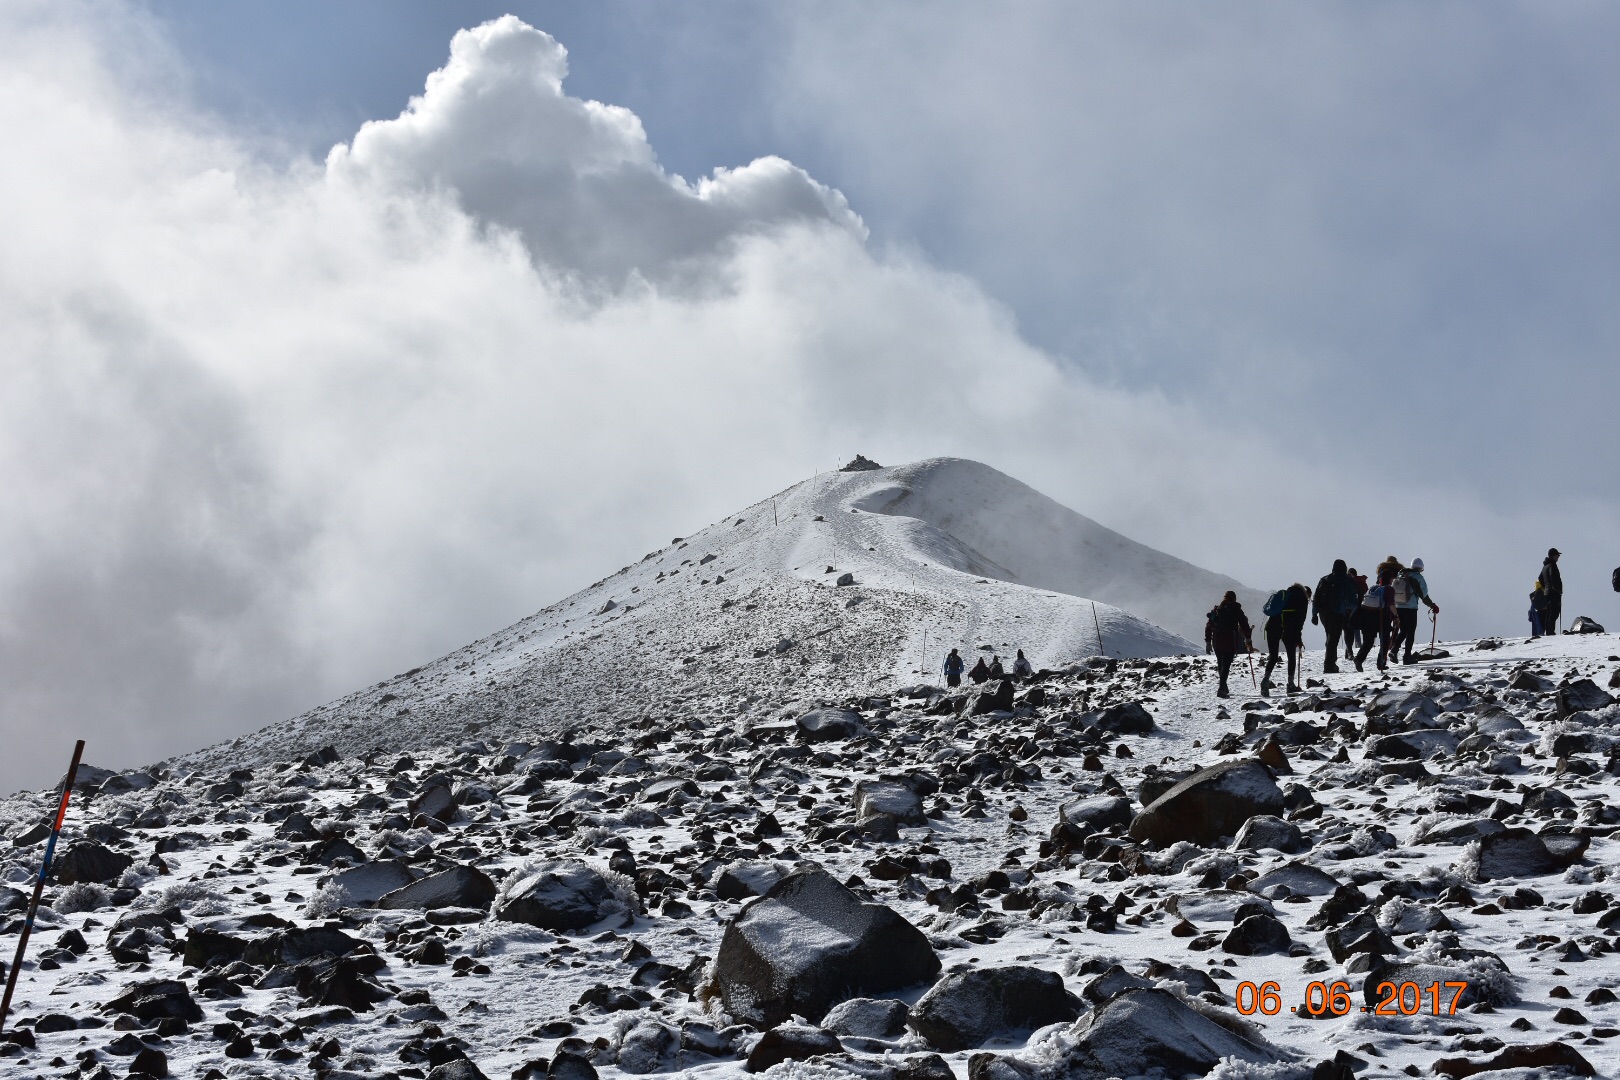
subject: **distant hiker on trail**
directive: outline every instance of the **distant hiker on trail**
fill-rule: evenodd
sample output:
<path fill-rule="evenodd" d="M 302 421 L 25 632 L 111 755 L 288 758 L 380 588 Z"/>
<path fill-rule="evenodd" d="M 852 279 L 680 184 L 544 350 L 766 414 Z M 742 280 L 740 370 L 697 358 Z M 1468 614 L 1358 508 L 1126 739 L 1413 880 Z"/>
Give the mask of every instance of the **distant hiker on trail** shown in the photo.
<path fill-rule="evenodd" d="M 1396 625 L 1396 616 L 1394 612 L 1394 583 L 1403 568 L 1395 556 L 1389 556 L 1376 568 L 1377 583 L 1369 588 L 1357 612 L 1362 641 L 1354 661 L 1357 671 L 1361 671 L 1375 639 L 1379 646 L 1377 666 L 1380 671 L 1387 669 L 1387 659 Z"/>
<path fill-rule="evenodd" d="M 1427 605 L 1434 614 L 1438 615 L 1438 605 L 1430 598 L 1426 581 L 1423 575 L 1424 563 L 1421 558 L 1415 558 L 1410 568 L 1405 570 L 1397 577 L 1393 587 L 1398 625 L 1398 631 L 1394 646 L 1390 649 L 1392 659 L 1398 648 L 1404 651 L 1403 664 L 1413 663 L 1412 651 L 1417 625 L 1419 601 Z"/>
<path fill-rule="evenodd" d="M 983 684 L 990 676 L 990 670 L 982 655 L 981 655 L 969 673 L 968 678 L 975 684 Z"/>
<path fill-rule="evenodd" d="M 1279 590 L 1268 599 L 1263 610 L 1268 618 L 1264 626 L 1268 651 L 1264 674 L 1259 685 L 1261 696 L 1268 696 L 1273 686 L 1271 675 L 1279 659 L 1279 646 L 1286 647 L 1287 694 L 1298 693 L 1297 676 L 1298 653 L 1303 645 L 1302 632 L 1312 591 L 1307 587 L 1297 582 L 1283 590 Z"/>
<path fill-rule="evenodd" d="M 988 670 L 988 678 L 992 680 L 1001 680 L 1005 678 L 1005 671 L 998 655 L 992 657 L 992 661 Z"/>
<path fill-rule="evenodd" d="M 1015 679 L 1022 680 L 1032 678 L 1034 670 L 1031 664 L 1025 656 L 1023 650 L 1018 649 L 1014 663 L 1012 674 Z"/>
<path fill-rule="evenodd" d="M 1558 633 L 1563 590 L 1561 576 L 1558 566 L 1558 560 L 1561 553 L 1555 548 L 1550 548 L 1538 578 L 1544 597 L 1541 613 L 1544 635 L 1554 635 Z"/>
<path fill-rule="evenodd" d="M 957 648 L 952 648 L 942 664 L 947 686 L 952 687 L 960 686 L 965 664 Z"/>
<path fill-rule="evenodd" d="M 1338 673 L 1337 659 L 1340 637 L 1345 631 L 1359 601 L 1356 586 L 1343 559 L 1337 559 L 1333 564 L 1332 571 L 1320 579 L 1312 603 L 1312 624 L 1321 624 L 1326 634 L 1323 673 Z"/>
<path fill-rule="evenodd" d="M 1252 628 L 1233 590 L 1227 591 L 1219 604 L 1207 614 L 1205 632 L 1206 649 L 1216 655 L 1219 683 L 1216 695 L 1222 698 L 1230 696 L 1228 685 L 1229 672 L 1235 656 L 1240 649 L 1252 650 Z"/>
<path fill-rule="evenodd" d="M 1543 636 L 1545 631 L 1542 613 L 1545 607 L 1545 597 L 1542 583 L 1538 578 L 1529 597 L 1530 605 L 1528 616 L 1530 622 L 1532 639 Z"/>
<path fill-rule="evenodd" d="M 1355 586 L 1355 607 L 1345 619 L 1344 634 L 1345 660 L 1353 662 L 1361 639 L 1359 609 L 1368 589 L 1367 575 L 1360 575 L 1356 568 L 1349 568 L 1347 572 Z"/>

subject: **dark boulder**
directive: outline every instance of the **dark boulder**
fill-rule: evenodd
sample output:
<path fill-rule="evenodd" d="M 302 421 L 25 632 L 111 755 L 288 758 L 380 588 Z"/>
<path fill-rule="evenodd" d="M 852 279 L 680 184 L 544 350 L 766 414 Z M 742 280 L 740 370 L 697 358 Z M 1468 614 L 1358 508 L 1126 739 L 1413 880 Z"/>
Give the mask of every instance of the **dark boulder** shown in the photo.
<path fill-rule="evenodd" d="M 1561 870 L 1580 857 L 1580 853 L 1575 853 L 1574 858 L 1562 858 L 1555 854 L 1539 836 L 1525 828 L 1507 828 L 1500 832 L 1483 837 L 1470 846 L 1469 880 L 1478 882 L 1508 878 L 1540 876 Z"/>
<path fill-rule="evenodd" d="M 1249 818 L 1262 814 L 1281 815 L 1284 796 L 1267 768 L 1253 759 L 1224 762 L 1201 769 L 1181 781 L 1136 815 L 1130 827 L 1130 837 L 1140 841 L 1152 841 L 1165 846 L 1184 840 L 1208 847 L 1223 839 L 1234 835 Z"/>
<path fill-rule="evenodd" d="M 1567 717 L 1577 712 L 1590 712 L 1605 708 L 1615 703 L 1615 698 L 1604 690 L 1600 688 L 1590 678 L 1582 678 L 1559 687 L 1556 696 L 1556 707 L 1560 717 Z"/>
<path fill-rule="evenodd" d="M 420 879 L 384 895 L 377 900 L 377 907 L 386 910 L 431 910 L 450 907 L 463 908 L 488 908 L 496 896 L 496 885 L 486 874 L 474 867 L 459 865 Z"/>
<path fill-rule="evenodd" d="M 784 875 L 784 871 L 775 864 L 767 861 L 745 861 L 730 864 L 716 876 L 715 883 L 716 894 L 720 900 L 742 900 L 765 895 Z"/>
<path fill-rule="evenodd" d="M 1118 734 L 1150 734 L 1155 728 L 1153 717 L 1141 703 L 1133 701 L 1115 705 L 1082 717 L 1082 722 L 1106 732 Z"/>
<path fill-rule="evenodd" d="M 1245 851 L 1275 850 L 1288 854 L 1298 853 L 1307 846 L 1298 827 L 1282 818 L 1270 815 L 1258 815 L 1249 819 L 1240 829 L 1234 840 L 1233 849 Z"/>
<path fill-rule="evenodd" d="M 910 1010 L 904 1002 L 894 999 L 875 999 L 862 997 L 849 999 L 833 1007 L 822 1020 L 822 1026 L 835 1034 L 876 1039 L 896 1037 L 904 1032 Z"/>
<path fill-rule="evenodd" d="M 355 906 L 374 904 L 383 897 L 412 883 L 415 878 L 406 863 L 396 860 L 379 860 L 358 865 L 327 877 L 324 882 L 342 890 L 345 904 Z"/>
<path fill-rule="evenodd" d="M 912 1008 L 908 1024 L 936 1050 L 952 1052 L 975 1048 L 994 1037 L 1013 1031 L 1025 1031 L 1076 1019 L 1082 1011 L 1082 1002 L 1065 988 L 1060 975 L 1027 965 L 964 970 L 942 977 Z"/>
<path fill-rule="evenodd" d="M 854 791 L 854 800 L 857 819 L 862 822 L 886 817 L 898 827 L 914 827 L 927 825 L 922 800 L 911 787 L 896 782 L 877 780 L 864 780 L 857 782 Z"/>
<path fill-rule="evenodd" d="M 931 981 L 939 973 L 940 963 L 924 934 L 886 906 L 865 903 L 824 871 L 809 870 L 792 873 L 773 886 L 766 896 L 748 903 L 726 927 L 714 964 L 714 978 L 726 1008 L 737 1020 L 770 1027 L 796 1014 L 818 1023 L 832 1005 L 853 996 L 900 989 Z"/>
<path fill-rule="evenodd" d="M 868 733 L 859 714 L 850 710 L 827 708 L 810 711 L 799 717 L 796 723 L 801 737 L 806 741 L 813 743 L 851 739 Z"/>
<path fill-rule="evenodd" d="M 560 859 L 539 862 L 520 872 L 506 887 L 494 917 L 500 920 L 525 923 L 549 930 L 575 930 L 584 928 L 623 910 L 602 875 L 585 863 L 576 860 Z"/>
<path fill-rule="evenodd" d="M 1099 1080 L 1161 1073 L 1171 1077 L 1204 1076 L 1225 1058 L 1261 1065 L 1277 1063 L 1285 1059 L 1274 1047 L 1214 1022 L 1170 992 L 1159 988 L 1126 990 L 1075 1023 L 1068 1033 L 1071 1039 L 1054 1060 L 1031 1061 L 988 1054 L 972 1055 L 967 1072 L 971 1080 Z"/>
<path fill-rule="evenodd" d="M 118 997 L 107 1003 L 106 1007 L 108 1011 L 129 1015 L 141 1020 L 156 1022 L 171 1018 L 191 1023 L 203 1020 L 203 1012 L 193 999 L 186 984 L 177 980 L 159 979 L 144 981 L 130 986 Z"/>
<path fill-rule="evenodd" d="M 1288 952 L 1292 944 L 1291 937 L 1283 923 L 1269 914 L 1255 913 L 1242 919 L 1228 933 L 1222 943 L 1223 950 L 1228 953 L 1246 956 Z"/>
<path fill-rule="evenodd" d="M 52 862 L 52 877 L 60 884 L 90 883 L 107 884 L 116 880 L 134 861 L 131 856 L 91 841 L 80 841 L 72 845 Z"/>
<path fill-rule="evenodd" d="M 1468 982 L 1456 1003 L 1459 1009 L 1483 1002 L 1493 1006 L 1514 1005 L 1519 999 L 1505 965 L 1491 953 L 1472 953 L 1469 968 L 1410 962 L 1388 962 L 1374 965 L 1367 974 L 1363 989 L 1364 1003 L 1373 1006 L 1388 996 L 1388 990 L 1380 994 L 1377 989 L 1380 983 L 1391 982 L 1397 987 L 1412 981 L 1424 989 L 1437 982 L 1442 984 L 1442 1008 L 1449 1010 L 1454 989 L 1443 986 L 1447 981 Z M 1492 978 L 1481 977 L 1482 970 L 1491 972 Z"/>
<path fill-rule="evenodd" d="M 804 1060 L 825 1055 L 841 1053 L 842 1047 L 835 1035 L 819 1028 L 796 1024 L 783 1024 L 766 1032 L 748 1056 L 745 1067 L 750 1072 L 760 1072 L 788 1060 Z"/>
<path fill-rule="evenodd" d="M 1545 1069 L 1561 1071 L 1580 1076 L 1593 1076 L 1597 1074 L 1591 1063 L 1572 1046 L 1563 1042 L 1550 1042 L 1541 1044 L 1511 1044 L 1503 1047 L 1492 1057 L 1482 1060 L 1473 1060 L 1461 1057 L 1439 1058 L 1432 1067 L 1434 1072 L 1459 1080 L 1481 1072 L 1499 1072 L 1522 1069 L 1538 1070 Z"/>
<path fill-rule="evenodd" d="M 997 711 L 1010 712 L 1014 708 L 1015 687 L 1011 680 L 1001 680 L 992 685 L 988 685 L 976 695 L 970 710 L 971 715 L 982 715 Z"/>

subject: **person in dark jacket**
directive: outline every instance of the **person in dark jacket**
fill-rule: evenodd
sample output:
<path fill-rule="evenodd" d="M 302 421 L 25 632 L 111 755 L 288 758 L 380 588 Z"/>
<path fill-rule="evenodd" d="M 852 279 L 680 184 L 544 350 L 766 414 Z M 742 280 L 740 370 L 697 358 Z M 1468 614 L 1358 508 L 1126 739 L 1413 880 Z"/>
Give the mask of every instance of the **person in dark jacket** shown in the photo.
<path fill-rule="evenodd" d="M 1531 627 L 1531 638 L 1537 638 L 1544 635 L 1544 625 L 1542 619 L 1542 614 L 1544 607 L 1544 598 L 1542 581 L 1538 580 L 1529 596 L 1530 605 L 1528 615 Z"/>
<path fill-rule="evenodd" d="M 1001 680 L 1005 678 L 1005 671 L 998 655 L 994 655 L 987 674 L 988 679 L 997 680 Z"/>
<path fill-rule="evenodd" d="M 1357 613 L 1362 641 L 1354 662 L 1358 672 L 1363 670 L 1363 666 L 1375 639 L 1379 646 L 1377 669 L 1387 670 L 1390 647 L 1394 639 L 1397 624 L 1394 603 L 1394 583 L 1404 568 L 1396 557 L 1390 556 L 1376 567 L 1377 583 L 1368 590 Z"/>
<path fill-rule="evenodd" d="M 1354 580 L 1350 576 L 1345 560 L 1339 559 L 1334 562 L 1332 571 L 1320 579 L 1312 603 L 1312 623 L 1321 625 L 1326 633 L 1323 673 L 1338 673 L 1337 665 L 1339 641 L 1358 603 L 1358 598 Z"/>
<path fill-rule="evenodd" d="M 957 648 L 952 648 L 943 663 L 943 668 L 947 686 L 952 687 L 960 686 L 965 664 Z"/>
<path fill-rule="evenodd" d="M 970 671 L 968 676 L 971 681 L 976 684 L 982 684 L 990 677 L 989 668 L 982 655 L 976 661 L 976 663 Z"/>
<path fill-rule="evenodd" d="M 1252 651 L 1252 628 L 1234 592 L 1228 590 L 1219 604 L 1208 613 L 1205 628 L 1206 648 L 1216 656 L 1219 681 L 1217 696 L 1224 698 L 1230 695 L 1228 684 L 1229 672 L 1235 656 L 1239 650 Z"/>
<path fill-rule="evenodd" d="M 1550 548 L 1537 580 L 1541 584 L 1543 593 L 1542 620 L 1544 634 L 1553 635 L 1558 633 L 1561 614 L 1562 582 L 1558 564 L 1560 553 L 1558 549 Z"/>
<path fill-rule="evenodd" d="M 1274 685 L 1270 677 L 1279 659 L 1279 647 L 1286 648 L 1287 694 L 1298 693 L 1297 676 L 1298 655 L 1303 645 L 1303 630 L 1312 590 L 1297 582 L 1287 588 L 1285 608 L 1280 614 L 1268 617 L 1264 627 L 1268 651 L 1264 674 L 1259 687 L 1262 696 L 1268 696 Z"/>
<path fill-rule="evenodd" d="M 1355 605 L 1344 619 L 1344 636 L 1345 660 L 1353 662 L 1360 643 L 1360 629 L 1359 608 L 1368 590 L 1367 576 L 1359 574 L 1356 568 L 1349 568 L 1347 572 L 1354 585 L 1355 591 Z"/>

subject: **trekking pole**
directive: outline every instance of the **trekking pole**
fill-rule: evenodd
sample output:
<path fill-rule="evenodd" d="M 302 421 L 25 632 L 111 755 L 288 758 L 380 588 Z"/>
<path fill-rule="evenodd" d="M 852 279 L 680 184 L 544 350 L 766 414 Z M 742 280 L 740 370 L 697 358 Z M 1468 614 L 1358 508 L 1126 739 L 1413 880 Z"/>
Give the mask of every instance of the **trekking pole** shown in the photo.
<path fill-rule="evenodd" d="M 1252 639 L 1246 639 L 1248 664 L 1251 675 L 1251 681 L 1257 689 L 1257 683 L 1253 661 L 1253 648 Z"/>
<path fill-rule="evenodd" d="M 77 741 L 63 786 L 61 797 L 51 833 L 47 841 L 40 870 L 21 932 L 12 967 L 8 975 L 3 997 L 0 1001 L 0 1030 L 4 1029 L 19 974 L 53 856 L 85 744 L 83 739 Z"/>
<path fill-rule="evenodd" d="M 1103 641 L 1100 629 L 1100 622 L 1097 615 L 1096 605 L 1094 600 L 1091 605 L 1093 610 L 1094 624 L 1098 640 L 1099 651 L 1099 655 L 1106 655 L 1103 644 Z"/>

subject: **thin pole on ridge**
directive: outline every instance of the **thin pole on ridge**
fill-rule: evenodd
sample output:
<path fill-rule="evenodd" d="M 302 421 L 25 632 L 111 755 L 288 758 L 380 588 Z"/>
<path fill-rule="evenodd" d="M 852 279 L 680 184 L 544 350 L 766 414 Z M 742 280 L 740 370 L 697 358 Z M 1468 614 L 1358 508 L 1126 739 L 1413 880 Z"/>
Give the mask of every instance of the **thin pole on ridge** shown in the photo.
<path fill-rule="evenodd" d="M 1097 635 L 1099 650 L 1099 655 L 1106 656 L 1095 602 L 1091 601 L 1094 619 L 1094 625 Z"/>
<path fill-rule="evenodd" d="M 7 1018 L 42 893 L 51 865 L 55 849 L 85 745 L 82 739 L 77 741 L 63 786 L 51 833 L 47 840 L 40 870 L 21 932 L 12 966 L 8 974 L 3 997 L 0 1001 L 0 1030 L 3 1030 Z"/>

